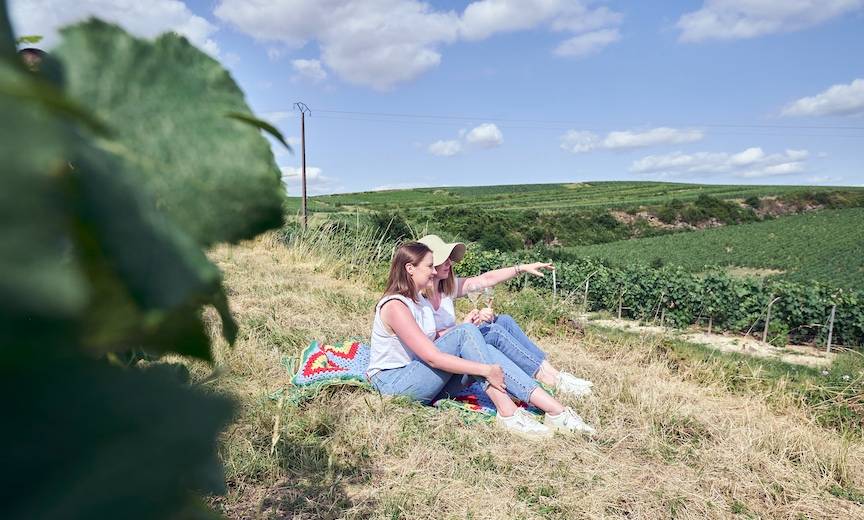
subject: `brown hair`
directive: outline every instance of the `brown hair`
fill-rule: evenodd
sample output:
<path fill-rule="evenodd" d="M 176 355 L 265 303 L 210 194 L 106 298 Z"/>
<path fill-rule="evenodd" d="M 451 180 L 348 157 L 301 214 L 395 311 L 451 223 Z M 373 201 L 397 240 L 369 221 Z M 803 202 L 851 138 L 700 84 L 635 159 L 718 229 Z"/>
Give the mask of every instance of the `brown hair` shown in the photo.
<path fill-rule="evenodd" d="M 417 293 L 418 292 L 412 279 L 405 268 L 406 264 L 418 265 L 427 254 L 431 253 L 431 249 L 424 244 L 417 242 L 408 242 L 397 248 L 392 259 L 387 284 L 384 295 L 399 294 L 416 301 Z"/>

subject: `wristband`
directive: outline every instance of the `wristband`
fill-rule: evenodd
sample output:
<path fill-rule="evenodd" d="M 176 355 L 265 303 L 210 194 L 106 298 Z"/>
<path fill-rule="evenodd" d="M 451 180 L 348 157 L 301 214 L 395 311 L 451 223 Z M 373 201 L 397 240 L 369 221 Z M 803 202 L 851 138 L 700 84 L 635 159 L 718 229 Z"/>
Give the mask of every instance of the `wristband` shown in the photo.
<path fill-rule="evenodd" d="M 520 269 L 518 265 L 514 265 L 515 274 L 517 275 L 521 273 Z"/>

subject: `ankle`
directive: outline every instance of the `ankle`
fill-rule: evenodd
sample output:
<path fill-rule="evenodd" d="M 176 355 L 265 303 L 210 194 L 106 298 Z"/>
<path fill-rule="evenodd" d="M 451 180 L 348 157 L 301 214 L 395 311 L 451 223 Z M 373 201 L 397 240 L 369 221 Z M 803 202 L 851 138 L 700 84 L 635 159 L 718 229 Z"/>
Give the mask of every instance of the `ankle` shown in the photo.
<path fill-rule="evenodd" d="M 535 376 L 537 380 L 545 384 L 551 386 L 555 386 L 556 382 L 558 371 L 551 367 L 548 363 L 544 361 L 539 368 Z"/>
<path fill-rule="evenodd" d="M 560 404 L 555 407 L 551 409 L 547 410 L 545 410 L 545 413 L 550 416 L 558 416 L 562 413 L 564 412 L 564 407 Z"/>

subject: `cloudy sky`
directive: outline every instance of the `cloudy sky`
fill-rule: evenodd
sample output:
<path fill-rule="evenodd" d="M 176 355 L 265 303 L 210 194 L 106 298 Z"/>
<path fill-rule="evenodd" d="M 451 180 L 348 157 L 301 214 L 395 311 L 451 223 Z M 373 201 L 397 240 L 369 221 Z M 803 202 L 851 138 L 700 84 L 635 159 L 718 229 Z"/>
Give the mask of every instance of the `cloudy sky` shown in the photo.
<path fill-rule="evenodd" d="M 301 100 L 312 110 L 307 122 L 307 161 L 312 194 L 419 186 L 504 184 L 598 180 L 658 180 L 723 183 L 864 185 L 864 0 L 706 0 L 650 2 L 567 0 L 179 0 L 11 0 L 12 19 L 18 34 L 43 34 L 45 49 L 57 43 L 56 28 L 96 14 L 146 38 L 171 29 L 185 35 L 196 45 L 222 62 L 243 88 L 254 111 L 279 126 L 295 143 L 299 141 L 299 117 L 292 104 Z M 273 147 L 290 191 L 297 194 L 299 157 Z"/>

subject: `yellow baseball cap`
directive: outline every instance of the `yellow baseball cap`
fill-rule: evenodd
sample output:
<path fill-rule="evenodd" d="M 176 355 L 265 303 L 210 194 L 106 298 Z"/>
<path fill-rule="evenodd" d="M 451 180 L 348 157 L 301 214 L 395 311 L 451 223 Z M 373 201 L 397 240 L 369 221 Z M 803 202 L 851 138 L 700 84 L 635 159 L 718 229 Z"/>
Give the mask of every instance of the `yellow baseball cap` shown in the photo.
<path fill-rule="evenodd" d="M 417 241 L 429 247 L 433 254 L 433 264 L 436 266 L 443 264 L 449 257 L 453 263 L 460 261 L 464 257 L 466 249 L 465 244 L 460 242 L 450 243 L 445 243 L 438 235 L 426 235 Z"/>

